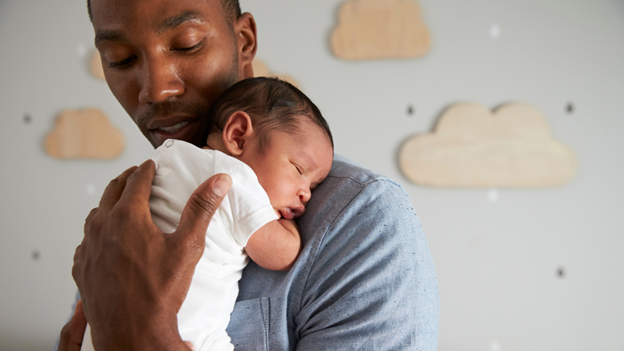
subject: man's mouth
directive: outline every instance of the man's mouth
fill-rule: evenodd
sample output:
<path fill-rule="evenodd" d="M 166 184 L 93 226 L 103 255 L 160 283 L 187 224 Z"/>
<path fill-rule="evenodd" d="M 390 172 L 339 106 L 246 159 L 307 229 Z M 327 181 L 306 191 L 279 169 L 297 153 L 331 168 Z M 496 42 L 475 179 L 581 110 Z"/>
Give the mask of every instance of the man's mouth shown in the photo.
<path fill-rule="evenodd" d="M 176 99 L 169 99 L 162 102 L 156 103 L 144 106 L 135 118 L 135 122 L 140 126 L 144 126 L 144 133 L 152 143 L 156 147 L 160 145 L 167 139 L 173 139 L 202 144 L 201 140 L 193 140 L 199 138 L 205 131 L 200 129 L 209 127 L 203 123 L 208 113 L 209 106 L 198 101 L 194 102 L 183 102 Z"/>
<path fill-rule="evenodd" d="M 183 127 L 187 125 L 189 123 L 188 121 L 184 121 L 184 122 L 179 123 L 169 127 L 161 127 L 156 129 L 159 130 L 163 131 L 167 133 L 174 133 L 179 130 Z"/>
<path fill-rule="evenodd" d="M 156 139 L 157 145 L 161 144 L 168 139 L 172 139 L 183 140 L 189 142 L 193 142 L 193 139 L 197 132 L 197 120 L 189 119 L 188 118 L 184 120 L 172 121 L 176 124 L 166 125 L 168 123 L 156 123 L 149 129 L 153 137 Z"/>

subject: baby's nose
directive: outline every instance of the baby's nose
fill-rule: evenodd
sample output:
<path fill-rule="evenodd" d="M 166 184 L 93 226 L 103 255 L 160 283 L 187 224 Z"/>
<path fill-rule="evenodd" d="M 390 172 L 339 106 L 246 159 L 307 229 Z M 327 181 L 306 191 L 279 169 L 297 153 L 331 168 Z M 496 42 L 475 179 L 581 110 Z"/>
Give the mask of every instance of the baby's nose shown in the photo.
<path fill-rule="evenodd" d="M 299 193 L 299 199 L 301 203 L 305 205 L 310 199 L 311 197 L 311 193 L 309 189 L 308 190 L 302 189 Z"/>

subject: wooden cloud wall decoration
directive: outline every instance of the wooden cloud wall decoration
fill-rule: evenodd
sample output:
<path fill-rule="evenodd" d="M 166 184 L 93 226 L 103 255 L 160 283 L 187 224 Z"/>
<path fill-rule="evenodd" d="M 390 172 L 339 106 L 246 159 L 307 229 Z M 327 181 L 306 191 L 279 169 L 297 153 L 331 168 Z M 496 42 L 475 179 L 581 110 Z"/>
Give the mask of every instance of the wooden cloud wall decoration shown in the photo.
<path fill-rule="evenodd" d="M 276 74 L 272 72 L 264 62 L 258 59 L 254 59 L 252 62 L 252 66 L 254 74 L 254 77 L 276 77 L 284 81 L 288 82 L 294 86 L 300 89 L 301 88 L 298 81 L 290 75 L 283 73 L 278 73 Z"/>
<path fill-rule="evenodd" d="M 89 69 L 92 76 L 96 79 L 100 80 L 105 81 L 105 77 L 102 64 L 100 55 L 98 50 L 94 50 L 91 54 L 89 60 Z"/>
<path fill-rule="evenodd" d="M 109 121 L 106 115 L 98 109 L 91 108 L 83 110 L 66 110 L 60 113 L 56 120 L 54 128 L 48 135 L 46 139 L 45 146 L 46 152 L 52 157 L 62 159 L 108 159 L 117 157 L 122 153 L 124 146 L 124 140 L 121 131 L 113 126 Z"/>
<path fill-rule="evenodd" d="M 430 37 L 429 32 L 424 22 L 420 8 L 417 2 L 413 0 L 352 0 L 344 3 L 339 10 L 339 22 L 331 36 L 331 47 L 334 55 L 340 58 L 350 60 L 369 60 L 380 59 L 413 58 L 423 56 L 430 48 Z"/>
<path fill-rule="evenodd" d="M 408 139 L 402 146 L 399 153 L 399 161 L 401 170 L 406 177 L 415 184 L 436 187 L 497 188 L 526 188 L 558 186 L 568 182 L 576 172 L 577 166 L 576 157 L 570 148 L 553 139 L 546 121 L 539 111 L 529 105 L 517 103 L 504 105 L 493 111 L 481 105 L 472 103 L 459 103 L 448 108 L 440 118 L 433 133 L 416 135 Z"/>

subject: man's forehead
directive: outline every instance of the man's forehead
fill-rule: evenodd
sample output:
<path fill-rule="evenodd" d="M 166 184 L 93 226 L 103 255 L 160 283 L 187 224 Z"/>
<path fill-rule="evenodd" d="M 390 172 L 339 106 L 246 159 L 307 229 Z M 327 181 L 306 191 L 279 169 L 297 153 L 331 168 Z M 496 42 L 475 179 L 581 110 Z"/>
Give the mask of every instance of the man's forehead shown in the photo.
<path fill-rule="evenodd" d="M 90 0 L 91 4 L 92 20 L 95 27 L 112 26 L 130 23 L 135 24 L 140 24 L 142 28 L 148 26 L 160 32 L 164 31 L 187 21 L 209 21 L 209 19 L 224 15 L 220 0 Z"/>

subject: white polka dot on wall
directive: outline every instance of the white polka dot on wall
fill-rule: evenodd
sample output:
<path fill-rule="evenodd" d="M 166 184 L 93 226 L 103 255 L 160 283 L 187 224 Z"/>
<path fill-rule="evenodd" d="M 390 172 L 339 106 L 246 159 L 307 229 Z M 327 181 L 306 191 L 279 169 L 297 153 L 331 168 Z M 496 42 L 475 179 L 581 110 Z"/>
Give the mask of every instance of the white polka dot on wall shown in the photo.
<path fill-rule="evenodd" d="M 92 196 L 96 195 L 97 190 L 95 184 L 90 182 L 89 184 L 88 182 L 85 188 L 86 193 L 88 196 Z"/>
<path fill-rule="evenodd" d="M 80 43 L 77 47 L 76 51 L 77 55 L 81 58 L 83 58 L 86 56 L 87 52 L 87 48 L 85 45 L 81 44 Z"/>
<path fill-rule="evenodd" d="M 492 340 L 490 343 L 489 348 L 490 351 L 500 351 L 502 350 L 500 342 L 496 340 Z"/>
<path fill-rule="evenodd" d="M 492 25 L 489 30 L 490 37 L 495 38 L 499 38 L 501 35 L 501 29 L 499 25 L 497 24 L 492 24 Z"/>
<path fill-rule="evenodd" d="M 492 203 L 496 203 L 498 201 L 500 196 L 499 193 L 497 189 L 490 189 L 487 194 L 487 196 L 488 200 Z"/>

